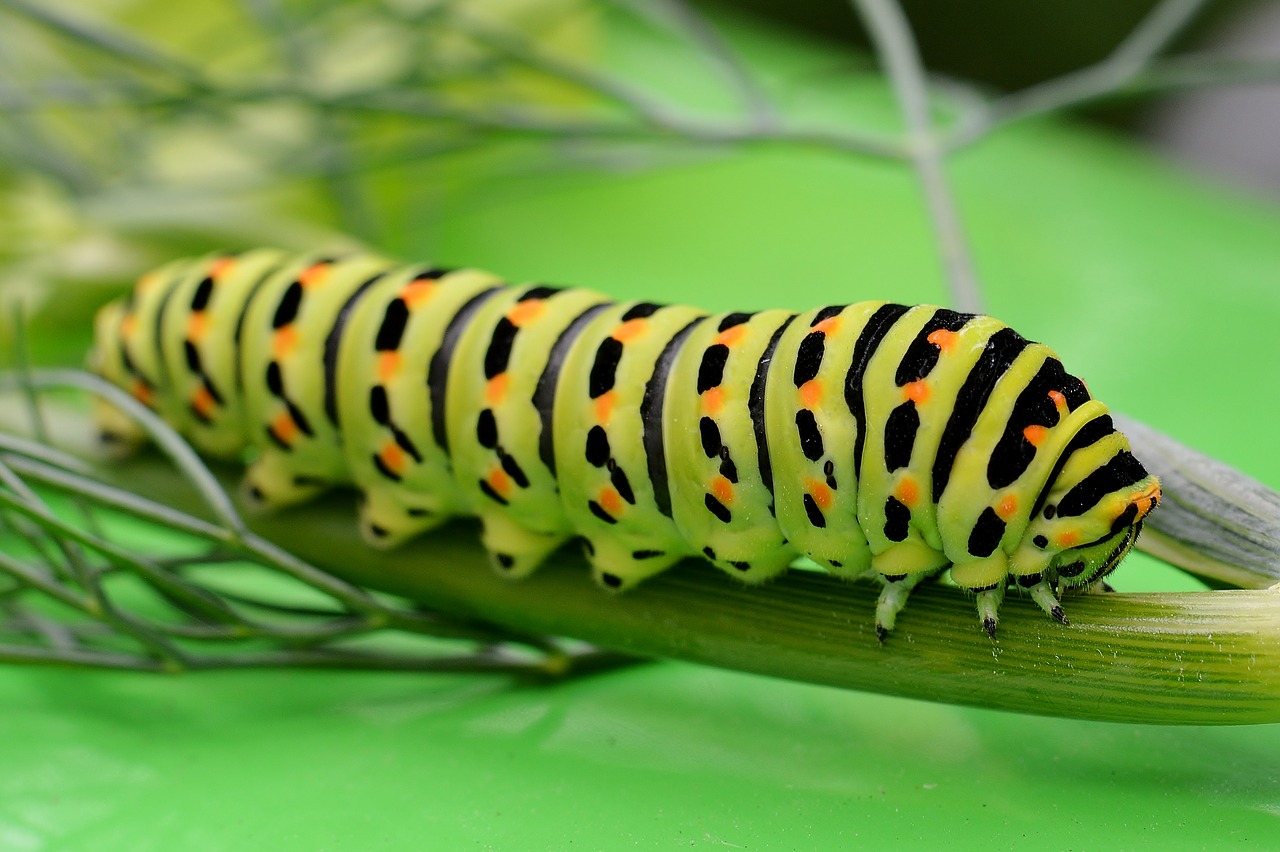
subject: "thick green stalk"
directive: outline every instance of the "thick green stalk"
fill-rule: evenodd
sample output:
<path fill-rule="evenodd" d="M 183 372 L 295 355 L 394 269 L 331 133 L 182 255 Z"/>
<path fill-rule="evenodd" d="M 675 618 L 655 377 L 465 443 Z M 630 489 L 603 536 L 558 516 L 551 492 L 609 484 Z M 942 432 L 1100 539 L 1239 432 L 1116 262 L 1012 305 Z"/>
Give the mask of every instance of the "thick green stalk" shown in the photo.
<path fill-rule="evenodd" d="M 352 495 L 339 494 L 303 508 L 253 519 L 250 526 L 273 542 L 355 584 L 399 593 L 446 612 L 475 617 L 527 632 L 572 636 L 600 646 L 637 655 L 667 657 L 848 688 L 1022 712 L 1114 721 L 1179 724 L 1236 724 L 1280 722 L 1280 589 L 1164 594 L 1091 595 L 1068 599 L 1071 626 L 1058 625 L 1027 600 L 1011 595 L 1002 608 L 999 639 L 993 644 L 979 628 L 970 599 L 956 589 L 933 584 L 918 589 L 885 646 L 874 635 L 875 587 L 865 583 L 845 583 L 820 573 L 794 572 L 764 588 L 742 587 L 701 562 L 689 562 L 625 595 L 611 596 L 593 586 L 584 560 L 567 548 L 530 579 L 510 583 L 488 569 L 474 523 L 460 522 L 393 552 L 371 551 L 356 535 Z M 158 459 L 140 458 L 112 471 L 113 478 L 179 508 L 198 511 L 198 499 Z"/>
<path fill-rule="evenodd" d="M 528 636 L 564 635 L 627 654 L 675 658 L 829 685 L 1006 710 L 1100 720 L 1176 724 L 1235 724 L 1280 722 L 1280 586 L 1261 588 L 1274 571 L 1274 526 L 1280 499 L 1259 485 L 1241 492 L 1241 474 L 1140 429 L 1132 433 L 1145 452 L 1165 442 L 1156 467 L 1166 479 L 1166 505 L 1179 506 L 1180 522 L 1162 530 L 1164 539 L 1183 534 L 1180 546 L 1208 566 L 1207 576 L 1251 589 L 1197 593 L 1085 595 L 1066 601 L 1072 624 L 1059 626 L 1028 600 L 1012 593 L 1002 607 L 999 639 L 992 643 L 979 628 L 971 599 L 957 589 L 933 583 L 918 589 L 885 645 L 874 634 L 875 587 L 868 583 L 845 583 L 823 574 L 795 571 L 764 588 L 742 587 L 701 561 L 691 561 L 625 595 L 612 596 L 594 587 L 583 559 L 567 548 L 530 579 L 510 583 L 488 570 L 475 522 L 460 521 L 393 552 L 371 550 L 355 532 L 353 494 L 343 492 L 291 511 L 251 518 L 249 525 L 270 552 L 263 561 L 317 589 L 361 602 L 372 588 L 398 593 L 450 617 L 478 620 Z M 209 495 L 233 492 L 238 470 L 219 469 L 216 480 L 201 464 L 177 452 L 178 465 L 152 452 L 96 471 L 104 480 L 182 512 L 241 525 L 236 508 Z M 50 422 L 53 435 L 87 437 L 83 421 L 63 409 Z M 40 476 L 41 485 L 60 490 L 58 476 Z M 21 464 L 33 477 L 46 466 Z M 1241 516 L 1242 493 L 1253 514 Z"/>

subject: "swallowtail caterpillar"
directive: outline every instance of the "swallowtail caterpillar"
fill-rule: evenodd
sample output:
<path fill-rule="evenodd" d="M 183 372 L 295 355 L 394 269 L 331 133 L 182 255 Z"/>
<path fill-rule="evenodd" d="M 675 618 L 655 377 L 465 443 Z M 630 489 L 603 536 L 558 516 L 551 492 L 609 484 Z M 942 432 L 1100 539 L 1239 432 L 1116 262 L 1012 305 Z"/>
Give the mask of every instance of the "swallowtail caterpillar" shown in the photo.
<path fill-rule="evenodd" d="M 598 584 L 622 591 L 690 556 L 701 556 L 747 584 L 767 581 L 803 555 L 838 576 L 879 581 L 876 631 L 883 642 L 914 585 L 947 569 L 956 585 L 975 593 L 980 621 L 994 639 L 999 604 L 1010 586 L 1024 590 L 1047 612 L 1065 623 L 1057 589 L 1096 585 L 1126 555 L 1160 496 L 1159 484 L 1134 457 L 1102 405 L 1045 345 L 1028 341 L 997 320 L 932 306 L 867 302 L 794 313 L 784 310 L 710 315 L 693 307 L 614 301 L 590 290 L 507 284 L 487 271 L 400 265 L 370 254 L 323 258 L 263 249 L 178 261 L 144 276 L 128 296 L 100 310 L 90 367 L 155 410 L 207 455 L 252 459 L 243 480 L 245 498 L 265 509 L 297 504 L 338 483 L 360 490 L 359 529 L 373 547 L 391 547 L 456 515 L 477 515 L 496 571 L 522 578 L 571 537 L 581 537 Z M 142 440 L 138 426 L 104 403 L 97 417 L 104 440 L 125 448 Z"/>

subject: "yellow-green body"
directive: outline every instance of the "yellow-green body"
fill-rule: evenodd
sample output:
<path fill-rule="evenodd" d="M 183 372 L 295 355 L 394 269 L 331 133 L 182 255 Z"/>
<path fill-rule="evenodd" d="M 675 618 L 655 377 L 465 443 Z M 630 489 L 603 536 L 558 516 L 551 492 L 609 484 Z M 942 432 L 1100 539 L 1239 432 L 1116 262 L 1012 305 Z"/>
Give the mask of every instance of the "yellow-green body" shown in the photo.
<path fill-rule="evenodd" d="M 613 590 L 627 588 L 689 556 L 701 555 L 745 582 L 765 581 L 804 556 L 842 577 L 878 577 L 885 586 L 876 617 L 883 637 L 914 584 L 949 567 L 953 581 L 974 591 L 989 632 L 1006 586 L 1020 585 L 1058 617 L 1056 583 L 1090 584 L 1115 567 L 1160 496 L 1158 485 L 1129 454 L 1128 441 L 1048 347 L 1025 340 L 994 319 L 929 307 L 867 302 L 794 314 L 783 310 L 709 316 L 693 307 L 611 302 L 590 290 L 505 285 L 489 272 L 399 266 L 371 255 L 326 258 L 262 250 L 176 263 L 143 278 L 127 301 L 105 307 L 98 321 L 94 368 L 158 410 L 200 449 L 219 456 L 247 454 L 246 496 L 266 508 L 297 503 L 334 484 L 351 483 L 361 492 L 360 527 L 372 545 L 392 546 L 455 515 L 476 515 L 498 571 L 523 577 L 569 538 L 582 537 L 598 582 Z M 132 434 L 117 412 L 102 411 L 102 429 L 127 443 Z"/>

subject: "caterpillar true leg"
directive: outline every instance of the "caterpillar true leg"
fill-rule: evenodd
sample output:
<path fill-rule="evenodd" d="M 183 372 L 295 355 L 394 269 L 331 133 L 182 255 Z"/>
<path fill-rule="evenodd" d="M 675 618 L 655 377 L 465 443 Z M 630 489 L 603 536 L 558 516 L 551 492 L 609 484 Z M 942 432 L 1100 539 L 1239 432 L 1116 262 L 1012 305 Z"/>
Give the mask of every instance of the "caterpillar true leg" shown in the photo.
<path fill-rule="evenodd" d="M 1033 600 L 1047 613 L 1063 624 L 1069 623 L 1061 606 L 1054 590 L 1048 581 L 1042 580 L 1029 588 L 1029 593 Z"/>
<path fill-rule="evenodd" d="M 976 597 L 976 602 L 979 618 L 984 630 L 992 640 L 996 640 L 998 624 L 998 609 L 1004 597 L 1006 587 L 1002 584 L 995 587 L 979 591 Z"/>
<path fill-rule="evenodd" d="M 926 579 L 937 575 L 942 566 L 935 570 L 891 577 L 879 575 L 883 586 L 877 602 L 875 614 L 875 629 L 878 640 L 883 643 L 895 626 L 897 614 L 903 609 L 910 593 L 918 584 Z"/>

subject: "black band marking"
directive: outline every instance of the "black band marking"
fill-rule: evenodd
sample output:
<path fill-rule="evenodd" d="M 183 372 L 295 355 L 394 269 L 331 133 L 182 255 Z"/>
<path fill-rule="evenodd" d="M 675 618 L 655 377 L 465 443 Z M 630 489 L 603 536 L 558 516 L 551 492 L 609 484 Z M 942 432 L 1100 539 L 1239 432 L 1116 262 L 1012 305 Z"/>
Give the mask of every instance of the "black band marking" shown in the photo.
<path fill-rule="evenodd" d="M 290 417 L 294 422 L 302 433 L 309 437 L 314 437 L 314 432 L 307 417 L 297 405 L 287 398 L 282 398 Z"/>
<path fill-rule="evenodd" d="M 530 482 L 527 476 L 516 460 L 500 446 L 494 449 L 500 462 L 502 468 L 518 487 L 525 489 L 529 487 Z"/>
<path fill-rule="evenodd" d="M 420 464 L 423 460 L 420 452 L 407 434 L 400 429 L 393 423 L 388 423 L 387 427 L 391 433 L 397 445 L 401 447 L 415 462 Z"/>
<path fill-rule="evenodd" d="M 819 528 L 824 528 L 827 524 L 825 518 L 813 497 L 808 493 L 803 494 L 803 504 L 809 521 L 812 526 Z"/>
<path fill-rule="evenodd" d="M 699 424 L 700 437 L 704 453 L 709 458 L 714 458 L 720 455 L 723 445 L 721 435 L 717 423 L 711 417 L 701 416 Z"/>
<path fill-rule="evenodd" d="M 206 375 L 202 375 L 202 383 L 205 390 L 218 406 L 223 406 L 225 403 L 222 395 L 217 388 L 210 377 Z"/>
<path fill-rule="evenodd" d="M 470 320 L 484 303 L 505 289 L 499 286 L 481 292 L 474 296 L 457 311 L 447 326 L 439 348 L 432 357 L 428 367 L 427 388 L 431 406 L 432 434 L 437 445 L 447 453 L 449 448 L 446 425 L 445 406 L 449 370 L 453 354 Z"/>
<path fill-rule="evenodd" d="M 194 292 L 190 304 L 190 310 L 193 312 L 199 312 L 205 310 L 212 296 L 215 285 L 213 278 L 206 275 L 201 281 Z"/>
<path fill-rule="evenodd" d="M 373 463 L 378 472 L 389 480 L 397 482 L 401 481 L 401 476 L 386 465 L 380 454 L 374 453 L 371 457 Z"/>
<path fill-rule="evenodd" d="M 272 329 L 279 329 L 290 324 L 296 319 L 303 297 L 303 287 L 299 280 L 294 280 L 288 287 L 278 304 L 272 320 Z"/>
<path fill-rule="evenodd" d="M 489 380 L 506 371 L 514 341 L 519 329 L 505 316 L 498 320 L 495 326 L 483 359 L 483 369 L 485 378 Z"/>
<path fill-rule="evenodd" d="M 988 506 L 983 511 L 973 529 L 969 538 L 967 546 L 968 552 L 974 557 L 986 557 L 991 555 L 998 547 L 1006 529 L 1006 522 L 997 515 L 993 508 Z"/>
<path fill-rule="evenodd" d="M 516 301 L 520 302 L 546 299 L 562 291 L 561 288 L 543 285 L 532 287 L 523 293 Z"/>
<path fill-rule="evenodd" d="M 1104 415 L 1086 423 L 1068 443 L 1056 461 L 1054 467 L 1047 478 L 1034 504 L 1030 516 L 1034 517 L 1041 510 L 1054 483 L 1074 451 L 1093 444 L 1115 431 L 1113 421 L 1109 415 Z M 1045 518 L 1053 518 L 1057 512 L 1057 506 L 1045 507 Z"/>
<path fill-rule="evenodd" d="M 795 416 L 795 422 L 802 451 L 810 461 L 816 461 L 822 457 L 825 451 L 821 432 L 813 412 L 807 409 L 800 409 Z"/>
<path fill-rule="evenodd" d="M 508 501 L 494 490 L 492 486 L 484 479 L 479 479 L 479 487 L 484 494 L 501 505 L 508 505 Z"/>
<path fill-rule="evenodd" d="M 286 394 L 284 387 L 282 371 L 280 365 L 277 361 L 273 360 L 268 364 L 265 374 L 265 382 L 270 393 L 277 397 L 284 397 Z"/>
<path fill-rule="evenodd" d="M 398 296 L 388 303 L 376 335 L 375 344 L 375 350 L 379 352 L 396 351 L 399 347 L 410 315 L 410 311 L 406 302 Z"/>
<path fill-rule="evenodd" d="M 481 446 L 487 449 L 496 449 L 498 441 L 498 436 L 495 418 L 492 409 L 484 408 L 478 416 L 476 431 L 477 439 Z"/>
<path fill-rule="evenodd" d="M 793 383 L 798 388 L 818 375 L 825 352 L 825 345 L 826 335 L 822 332 L 816 331 L 808 334 L 803 338 L 798 348 L 797 358 L 793 374 Z"/>
<path fill-rule="evenodd" d="M 603 427 L 597 424 L 589 430 L 586 441 L 585 456 L 588 463 L 595 467 L 603 467 L 609 460 L 611 456 L 611 450 L 608 440 L 607 433 Z"/>
<path fill-rule="evenodd" d="M 842 305 L 836 306 L 827 306 L 820 310 L 813 318 L 810 323 L 810 328 L 815 327 L 826 320 L 838 315 L 844 311 L 847 306 Z"/>
<path fill-rule="evenodd" d="M 891 473 L 909 464 L 920 423 L 919 413 L 914 402 L 909 400 L 902 403 L 891 412 L 885 426 L 884 436 L 886 469 Z"/>
<path fill-rule="evenodd" d="M 730 523 L 732 518 L 730 511 L 724 504 L 713 495 L 708 493 L 704 495 L 704 505 L 717 519 L 726 524 Z"/>
<path fill-rule="evenodd" d="M 235 389 L 242 393 L 244 387 L 243 362 L 243 348 L 241 344 L 244 328 L 250 308 L 268 280 L 283 270 L 291 259 L 282 258 L 268 265 L 249 289 L 242 301 L 235 323 L 232 339 L 233 345 L 232 350 L 235 369 Z"/>
<path fill-rule="evenodd" d="M 697 392 L 701 394 L 710 389 L 719 386 L 723 380 L 723 372 L 729 356 L 729 347 L 724 344 L 713 344 L 703 352 L 697 375 Z"/>
<path fill-rule="evenodd" d="M 759 474 L 763 485 L 772 498 L 773 492 L 773 482 L 765 419 L 765 395 L 767 380 L 774 352 L 783 333 L 796 318 L 794 314 L 787 317 L 774 332 L 758 362 L 749 393 L 748 408 L 757 442 L 757 454 Z"/>
<path fill-rule="evenodd" d="M 195 345 L 189 338 L 183 341 L 185 361 L 190 372 L 199 375 L 203 375 L 201 360 L 199 352 Z"/>
<path fill-rule="evenodd" d="M 611 483 L 615 489 L 624 500 L 634 506 L 636 502 L 635 496 L 628 479 L 623 469 L 616 464 L 611 467 Z"/>
<path fill-rule="evenodd" d="M 882 306 L 870 317 L 856 341 L 849 371 L 846 376 L 845 387 L 846 403 L 857 424 L 854 452 L 854 469 L 857 476 L 861 479 L 861 463 L 867 428 L 862 384 L 868 364 L 880 344 L 896 322 L 909 310 L 909 306 L 888 303 Z"/>
<path fill-rule="evenodd" d="M 721 453 L 721 463 L 719 467 L 718 472 L 730 482 L 736 484 L 739 480 L 736 464 L 731 457 L 726 446 Z"/>
<path fill-rule="evenodd" d="M 1148 473 L 1138 460 L 1129 452 L 1122 450 L 1101 467 L 1093 471 L 1071 489 L 1058 504 L 1057 512 L 1061 517 L 1082 516 L 1091 509 L 1106 495 L 1132 486 L 1146 478 Z"/>
<path fill-rule="evenodd" d="M 616 524 L 617 520 L 604 509 L 599 503 L 594 500 L 588 500 L 588 507 L 592 514 L 603 521 L 609 524 Z"/>
<path fill-rule="evenodd" d="M 911 514 L 910 508 L 895 497 L 891 496 L 886 499 L 885 509 L 886 523 L 884 529 L 884 534 L 889 540 L 897 542 L 905 540 L 908 534 L 908 530 Z"/>
<path fill-rule="evenodd" d="M 1003 328 L 990 337 L 982 354 L 965 380 L 958 394 L 955 406 L 941 436 L 933 468 L 933 501 L 937 504 L 948 483 L 954 462 L 960 448 L 969 437 L 996 384 L 1030 342 L 1009 328 Z"/>
<path fill-rule="evenodd" d="M 696 326 L 704 321 L 704 316 L 692 321 L 674 335 L 664 347 L 655 364 L 653 373 L 646 384 L 640 411 L 643 425 L 643 440 L 649 477 L 653 487 L 655 503 L 660 512 L 667 517 L 672 517 L 670 490 L 665 458 L 665 444 L 663 425 L 666 387 L 672 367 L 683 343 Z"/>
<path fill-rule="evenodd" d="M 616 379 L 616 372 L 625 348 L 622 342 L 609 335 L 601 341 L 595 354 L 589 375 L 589 385 L 588 394 L 591 399 L 596 399 L 613 389 Z"/>
<path fill-rule="evenodd" d="M 323 352 L 324 388 L 324 410 L 329 420 L 335 427 L 339 427 L 339 414 L 337 404 L 337 378 L 338 358 L 343 334 L 358 301 L 372 286 L 384 277 L 385 271 L 376 274 L 358 286 L 347 298 L 337 314 L 324 343 Z"/>
<path fill-rule="evenodd" d="M 650 317 L 665 305 L 655 303 L 641 302 L 633 305 L 621 316 L 620 320 L 625 323 L 634 319 L 640 319 Z"/>
<path fill-rule="evenodd" d="M 539 457 L 554 477 L 556 471 L 554 440 L 554 418 L 555 396 L 561 372 L 574 343 L 592 319 L 613 303 L 601 303 L 587 309 L 576 317 L 557 338 L 548 355 L 546 365 L 537 382 L 532 400 L 540 418 Z"/>
<path fill-rule="evenodd" d="M 1036 449 L 1025 437 L 1024 432 L 1027 427 L 1034 425 L 1050 428 L 1058 424 L 1061 416 L 1048 392 L 1062 385 L 1066 374 L 1058 360 L 1049 358 L 1016 399 L 1005 427 L 1004 433 L 993 451 L 988 463 L 987 476 L 991 489 L 1000 489 L 1008 486 L 1022 475 L 1035 457 Z"/>
<path fill-rule="evenodd" d="M 974 315 L 960 313 L 943 308 L 938 310 L 917 334 L 908 348 L 896 371 L 895 382 L 900 387 L 927 376 L 938 362 L 941 352 L 940 348 L 928 340 L 929 336 L 940 330 L 958 332 Z"/>

